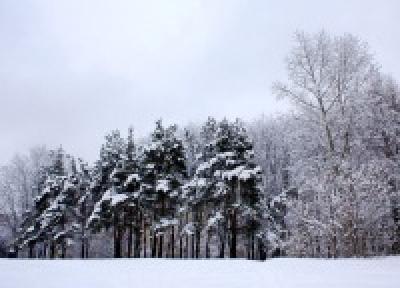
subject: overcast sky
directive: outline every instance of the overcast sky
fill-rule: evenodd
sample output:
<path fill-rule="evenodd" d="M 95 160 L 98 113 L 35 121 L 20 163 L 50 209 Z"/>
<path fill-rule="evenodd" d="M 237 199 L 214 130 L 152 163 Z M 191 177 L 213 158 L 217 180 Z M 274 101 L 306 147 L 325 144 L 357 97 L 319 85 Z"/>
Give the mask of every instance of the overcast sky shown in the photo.
<path fill-rule="evenodd" d="M 295 30 L 314 32 L 324 29 L 333 34 L 352 33 L 367 41 L 384 71 L 400 80 L 400 1 L 368 1 L 364 0 L 320 1 L 237 1 L 233 0 L 131 1 L 68 0 L 62 1 L 30 1 L 0 0 L 0 164 L 7 163 L 16 152 L 26 152 L 32 145 L 43 144 L 52 147 L 62 144 L 67 151 L 90 161 L 96 160 L 105 133 L 111 129 L 118 128 L 124 131 L 132 124 L 139 136 L 151 131 L 154 121 L 161 116 L 165 121 L 182 123 L 203 121 L 208 115 L 234 117 L 250 120 L 263 113 L 269 115 L 286 112 L 288 108 L 284 102 L 277 102 L 270 89 L 273 81 L 285 79 L 284 58 L 290 49 Z"/>

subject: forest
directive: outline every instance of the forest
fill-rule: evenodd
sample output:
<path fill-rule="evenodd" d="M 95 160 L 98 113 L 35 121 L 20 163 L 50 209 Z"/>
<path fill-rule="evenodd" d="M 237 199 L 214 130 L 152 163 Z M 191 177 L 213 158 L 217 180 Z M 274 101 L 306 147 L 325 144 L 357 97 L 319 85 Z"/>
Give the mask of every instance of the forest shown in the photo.
<path fill-rule="evenodd" d="M 319 257 L 323 258 L 362 257 L 400 254 L 400 88 L 395 79 L 384 73 L 367 44 L 353 35 L 332 36 L 325 32 L 314 33 L 296 32 L 290 53 L 285 60 L 287 78 L 273 84 L 272 91 L 275 96 L 290 101 L 294 111 L 280 116 L 259 116 L 252 121 L 210 117 L 202 123 L 170 125 L 160 120 L 155 121 L 154 130 L 145 137 L 135 137 L 134 126 L 127 129 L 126 135 L 118 130 L 110 131 L 105 137 L 96 162 L 90 163 L 65 151 L 62 145 L 53 149 L 42 146 L 33 147 L 26 155 L 17 155 L 6 165 L 0 167 L 0 218 L 1 226 L 0 249 L 3 256 L 23 258 L 240 258 L 263 260 L 272 257 Z"/>

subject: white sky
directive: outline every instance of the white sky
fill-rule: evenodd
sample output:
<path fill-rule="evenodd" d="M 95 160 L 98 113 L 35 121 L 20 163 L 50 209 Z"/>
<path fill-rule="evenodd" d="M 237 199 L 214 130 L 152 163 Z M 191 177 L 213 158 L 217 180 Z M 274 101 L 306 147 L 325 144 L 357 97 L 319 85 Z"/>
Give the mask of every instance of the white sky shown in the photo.
<path fill-rule="evenodd" d="M 165 121 L 182 123 L 202 121 L 208 116 L 252 119 L 263 113 L 269 115 L 288 111 L 286 102 L 277 102 L 270 89 L 272 81 L 285 79 L 284 58 L 290 49 L 295 30 L 314 32 L 324 29 L 333 34 L 352 33 L 369 43 L 384 71 L 400 80 L 400 12 L 400 1 L 343 0 L 339 1 L 237 1 L 233 0 L 131 1 L 38 0 L 30 1 L 0 0 L 0 164 L 4 164 L 17 152 L 26 152 L 32 145 L 43 144 L 52 147 L 62 144 L 68 152 L 91 161 L 96 160 L 105 132 L 118 127 L 124 132 L 132 124 L 139 136 L 150 132 L 156 119 L 161 117 Z"/>

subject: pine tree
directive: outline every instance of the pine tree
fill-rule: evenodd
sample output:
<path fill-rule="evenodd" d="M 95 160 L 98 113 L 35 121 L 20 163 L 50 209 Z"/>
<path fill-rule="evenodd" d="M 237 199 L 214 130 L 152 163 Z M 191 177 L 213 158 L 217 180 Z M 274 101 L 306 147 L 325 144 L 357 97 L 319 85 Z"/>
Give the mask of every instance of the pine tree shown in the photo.
<path fill-rule="evenodd" d="M 186 251 L 189 252 L 189 238 L 192 237 L 192 243 L 195 242 L 195 254 L 198 258 L 200 254 L 200 247 L 201 231 L 206 228 L 206 256 L 210 257 L 210 244 L 212 227 L 203 223 L 213 214 L 213 201 L 212 197 L 214 186 L 214 180 L 211 169 L 212 165 L 208 162 L 215 157 L 215 136 L 217 128 L 217 121 L 213 118 L 209 117 L 201 129 L 199 143 L 195 151 L 193 150 L 192 154 L 196 155 L 192 164 L 194 164 L 194 170 L 190 180 L 184 187 L 183 199 L 186 224 L 181 226 L 182 236 L 186 236 Z M 193 135 L 188 135 L 186 139 L 190 138 L 193 143 Z M 187 145 L 189 149 L 194 146 L 193 145 Z M 189 221 L 189 213 L 191 217 Z"/>
<path fill-rule="evenodd" d="M 125 142 L 117 129 L 106 136 L 106 142 L 103 146 L 100 153 L 100 159 L 97 164 L 97 169 L 91 193 L 93 206 L 91 215 L 88 220 L 88 225 L 96 232 L 112 227 L 113 231 L 114 249 L 114 257 L 118 258 L 122 257 L 122 242 L 124 230 L 124 225 L 120 209 L 121 204 L 127 200 L 127 196 L 121 191 L 124 179 L 123 166 L 123 162 L 122 158 L 125 150 Z"/>
<path fill-rule="evenodd" d="M 29 214 L 32 218 L 29 222 L 30 224 L 24 232 L 23 238 L 25 239 L 23 245 L 29 245 L 29 256 L 33 258 L 33 250 L 35 245 L 40 242 L 44 242 L 44 254 L 46 254 L 47 241 L 50 245 L 50 258 L 54 258 L 56 255 L 56 244 L 58 229 L 58 225 L 62 219 L 61 207 L 58 204 L 63 187 L 65 178 L 64 163 L 64 157 L 65 157 L 63 149 L 61 147 L 57 150 L 51 152 L 52 163 L 45 170 L 43 182 L 38 184 L 40 191 L 35 199 L 35 203 L 34 207 Z"/>
<path fill-rule="evenodd" d="M 120 191 L 125 195 L 126 199 L 123 204 L 124 215 L 124 221 L 127 226 L 128 232 L 128 243 L 127 248 L 128 252 L 127 256 L 132 257 L 133 233 L 135 237 L 134 250 L 134 255 L 136 258 L 140 257 L 140 246 L 142 218 L 143 207 L 142 207 L 140 190 L 141 178 L 139 168 L 139 160 L 137 154 L 136 148 L 134 143 L 133 128 L 129 128 L 126 148 L 123 159 L 123 171 L 121 171 L 121 176 L 123 179 L 123 184 Z"/>
<path fill-rule="evenodd" d="M 178 221 L 175 217 L 178 205 L 181 186 L 186 174 L 186 170 L 184 153 L 182 141 L 178 139 L 176 135 L 177 129 L 174 125 L 165 129 L 162 124 L 161 120 L 156 122 L 156 127 L 152 135 L 151 142 L 144 150 L 143 164 L 143 182 L 142 187 L 144 200 L 147 210 L 150 212 L 153 223 L 151 228 L 152 236 L 152 256 L 155 257 L 158 249 L 158 257 L 163 257 L 164 241 L 164 236 L 169 234 L 171 238 L 168 244 L 169 248 L 166 254 L 173 257 L 175 256 L 175 231 Z"/>

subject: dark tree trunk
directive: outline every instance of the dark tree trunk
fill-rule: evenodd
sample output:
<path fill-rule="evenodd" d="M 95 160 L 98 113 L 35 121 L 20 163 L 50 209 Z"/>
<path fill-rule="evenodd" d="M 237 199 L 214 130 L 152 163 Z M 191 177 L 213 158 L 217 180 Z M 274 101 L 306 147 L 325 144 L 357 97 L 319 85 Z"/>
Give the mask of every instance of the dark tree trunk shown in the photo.
<path fill-rule="evenodd" d="M 118 214 L 115 214 L 114 217 L 114 258 L 121 258 L 122 256 L 122 248 L 121 244 L 122 240 L 122 233 L 121 229 L 119 225 L 119 218 Z"/>
<path fill-rule="evenodd" d="M 182 215 L 180 215 L 179 220 L 178 237 L 179 235 L 179 258 L 182 259 L 183 257 L 183 243 L 182 234 L 180 232 L 182 231 L 183 223 Z"/>
<path fill-rule="evenodd" d="M 63 260 L 66 256 L 66 239 L 64 239 L 66 238 L 62 239 L 61 246 L 61 257 Z"/>
<path fill-rule="evenodd" d="M 89 258 L 89 239 L 87 236 L 85 240 L 86 245 L 84 246 L 86 246 L 85 249 L 86 250 L 85 253 L 85 257 L 88 258 Z"/>
<path fill-rule="evenodd" d="M 186 239 L 185 252 L 185 258 L 189 258 L 189 237 L 190 237 L 188 233 L 184 233 L 187 235 L 185 235 Z M 189 214 L 190 213 L 186 212 L 186 225 L 188 224 L 189 220 Z"/>
<path fill-rule="evenodd" d="M 237 226 L 237 212 L 235 208 L 231 216 L 231 237 L 230 254 L 230 258 L 235 258 L 238 256 L 236 255 L 237 249 Z"/>
<path fill-rule="evenodd" d="M 132 239 L 133 233 L 133 224 L 130 222 L 128 229 L 128 233 L 127 248 L 128 252 L 127 250 L 127 257 L 130 258 L 131 258 L 132 254 L 132 249 L 133 237 Z"/>
<path fill-rule="evenodd" d="M 261 239 L 259 239 L 259 259 L 263 261 L 267 259 L 265 258 L 267 257 L 265 249 L 264 244 L 263 244 Z"/>
<path fill-rule="evenodd" d="M 122 249 L 123 251 L 122 242 L 124 233 L 124 229 L 121 227 L 119 227 L 118 230 L 118 251 L 117 249 L 118 253 L 118 257 L 116 258 L 122 258 L 123 256 Z"/>
<path fill-rule="evenodd" d="M 162 258 L 163 256 L 163 238 L 164 238 L 162 234 L 159 237 L 159 244 L 158 242 L 159 246 L 158 253 L 158 258 Z"/>
<path fill-rule="evenodd" d="M 54 259 L 55 257 L 55 247 L 56 249 L 55 245 L 55 242 L 53 241 L 51 241 L 50 248 L 50 259 Z"/>
<path fill-rule="evenodd" d="M 163 232 L 162 232 L 159 237 L 159 245 L 158 258 L 162 258 L 163 256 L 163 244 L 164 237 Z M 163 194 L 162 193 L 161 200 L 161 216 L 164 217 L 165 215 L 166 203 L 165 198 L 167 197 Z"/>
<path fill-rule="evenodd" d="M 247 259 L 249 259 L 250 261 L 251 257 L 251 236 L 249 235 L 247 235 Z"/>
<path fill-rule="evenodd" d="M 121 258 L 122 256 L 121 249 L 122 251 L 121 243 L 120 232 L 118 227 L 115 228 L 114 243 L 114 258 Z"/>
<path fill-rule="evenodd" d="M 117 233 L 117 229 L 115 221 L 115 217 L 114 216 L 114 221 L 113 234 L 113 238 L 114 254 L 114 258 L 118 257 L 117 256 L 117 237 L 118 239 Z"/>
<path fill-rule="evenodd" d="M 34 245 L 35 247 L 34 243 L 29 243 L 29 258 L 34 258 Z"/>
<path fill-rule="evenodd" d="M 195 234 L 192 234 L 191 239 L 191 258 L 195 258 Z"/>
<path fill-rule="evenodd" d="M 86 238 L 85 235 L 85 228 L 86 210 L 86 204 L 84 200 L 81 205 L 81 258 L 84 259 L 85 257 L 86 252 L 85 245 Z"/>
<path fill-rule="evenodd" d="M 156 256 L 157 241 L 157 238 L 154 232 L 152 232 L 152 253 L 151 257 L 154 258 L 156 258 L 157 254 Z"/>
<path fill-rule="evenodd" d="M 63 260 L 66 256 L 66 241 L 65 234 L 63 238 L 62 236 L 61 243 L 61 257 Z M 63 215 L 62 214 L 61 221 L 62 231 L 65 231 L 65 224 L 66 220 L 65 217 L 67 216 Z"/>
<path fill-rule="evenodd" d="M 398 200 L 399 199 L 392 199 L 391 202 L 392 212 L 392 216 L 394 224 L 394 237 L 392 247 L 392 253 L 396 255 L 400 254 L 400 206 Z M 389 185 L 390 193 L 394 193 L 397 189 L 397 187 L 395 179 L 389 179 Z"/>
<path fill-rule="evenodd" d="M 134 229 L 135 237 L 134 251 L 135 251 L 134 257 L 136 258 L 140 258 L 141 245 L 141 241 L 142 237 L 141 238 L 142 229 L 141 231 L 142 219 L 142 215 L 139 211 L 137 214 L 137 216 Z"/>
<path fill-rule="evenodd" d="M 182 260 L 183 256 L 183 240 L 181 235 L 179 238 L 179 258 L 181 258 Z"/>
<path fill-rule="evenodd" d="M 225 238 L 224 236 L 220 236 L 220 249 L 219 258 L 224 258 L 225 254 Z"/>
<path fill-rule="evenodd" d="M 140 229 L 139 225 L 136 225 L 135 228 L 135 236 L 134 253 L 134 257 L 136 258 L 140 258 L 140 242 L 141 236 Z"/>
<path fill-rule="evenodd" d="M 209 244 L 211 236 L 211 235 L 209 231 L 207 231 L 206 247 L 206 258 L 210 258 L 210 249 Z"/>
<path fill-rule="evenodd" d="M 172 230 L 171 233 L 171 258 L 175 258 L 175 230 L 173 225 L 171 229 Z"/>
<path fill-rule="evenodd" d="M 198 259 L 200 256 L 200 247 L 201 243 L 200 240 L 201 242 L 200 236 L 201 236 L 200 234 L 200 230 L 198 226 L 196 229 L 196 258 Z"/>
<path fill-rule="evenodd" d="M 43 243 L 43 255 L 42 255 L 44 259 L 47 257 L 47 245 L 45 241 Z"/>
<path fill-rule="evenodd" d="M 254 260 L 255 258 L 255 247 L 254 243 L 255 245 L 254 240 L 254 231 L 251 235 L 251 259 Z"/>
<path fill-rule="evenodd" d="M 81 243 L 81 258 L 84 259 L 85 257 L 85 239 L 82 234 Z"/>
<path fill-rule="evenodd" d="M 147 232 L 145 224 L 143 224 L 143 258 L 147 258 Z"/>
<path fill-rule="evenodd" d="M 337 243 L 336 228 L 334 232 L 335 233 L 333 239 L 333 258 L 337 258 Z"/>
<path fill-rule="evenodd" d="M 185 258 L 189 258 L 189 236 L 186 232 L 185 239 L 186 237 L 185 241 L 186 239 L 185 243 L 186 241 L 185 250 Z"/>
<path fill-rule="evenodd" d="M 198 258 L 199 258 L 200 254 L 200 236 L 201 238 L 200 229 L 200 225 L 202 222 L 201 216 L 200 207 L 196 207 L 195 214 L 195 228 L 194 235 L 193 235 L 195 238 L 195 257 Z"/>

